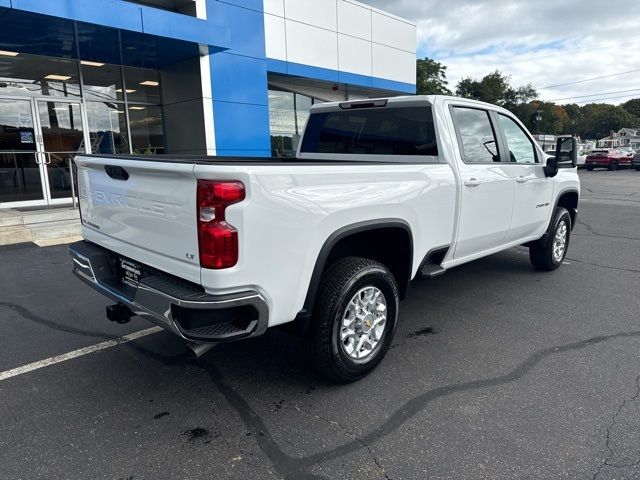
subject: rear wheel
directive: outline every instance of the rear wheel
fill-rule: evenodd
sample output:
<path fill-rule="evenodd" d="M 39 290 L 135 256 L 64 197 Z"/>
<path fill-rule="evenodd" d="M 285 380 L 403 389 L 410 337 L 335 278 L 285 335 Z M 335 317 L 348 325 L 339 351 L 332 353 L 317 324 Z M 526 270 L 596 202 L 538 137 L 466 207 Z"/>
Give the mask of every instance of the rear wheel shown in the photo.
<path fill-rule="evenodd" d="M 529 247 L 529 251 L 530 261 L 536 270 L 549 271 L 557 269 L 562 263 L 566 255 L 569 244 L 571 229 L 571 218 L 568 210 L 562 207 L 557 207 L 554 213 L 546 241 L 539 240 Z"/>
<path fill-rule="evenodd" d="M 347 257 L 336 262 L 323 275 L 314 307 L 310 329 L 305 341 L 313 366 L 321 373 L 336 381 L 344 383 L 359 380 L 373 370 L 386 354 L 395 332 L 398 308 L 398 288 L 393 276 L 385 266 L 372 260 L 355 257 Z"/>
<path fill-rule="evenodd" d="M 635 166 L 635 170 L 638 171 L 640 171 L 640 166 Z"/>
<path fill-rule="evenodd" d="M 618 162 L 614 160 L 615 161 L 612 161 L 608 168 L 610 171 L 614 171 L 617 170 L 618 166 Z"/>

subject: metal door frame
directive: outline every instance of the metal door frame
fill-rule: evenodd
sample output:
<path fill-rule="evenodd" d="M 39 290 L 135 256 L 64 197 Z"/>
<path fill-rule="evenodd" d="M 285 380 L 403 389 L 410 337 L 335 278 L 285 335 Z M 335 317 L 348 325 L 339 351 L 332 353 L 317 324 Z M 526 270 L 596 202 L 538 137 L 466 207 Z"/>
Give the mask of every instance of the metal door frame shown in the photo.
<path fill-rule="evenodd" d="M 44 139 L 42 133 L 42 126 L 40 120 L 39 103 L 54 102 L 58 103 L 75 104 L 79 106 L 82 125 L 84 150 L 86 153 L 90 143 L 85 103 L 82 98 L 53 97 L 43 96 L 0 96 L 0 100 L 29 101 L 35 138 L 35 158 L 39 168 L 42 193 L 42 199 L 10 202 L 0 202 L 0 208 L 16 208 L 24 207 L 61 205 L 73 203 L 73 197 L 59 198 L 51 198 L 51 194 L 47 169 L 47 165 L 50 163 L 44 145 Z"/>

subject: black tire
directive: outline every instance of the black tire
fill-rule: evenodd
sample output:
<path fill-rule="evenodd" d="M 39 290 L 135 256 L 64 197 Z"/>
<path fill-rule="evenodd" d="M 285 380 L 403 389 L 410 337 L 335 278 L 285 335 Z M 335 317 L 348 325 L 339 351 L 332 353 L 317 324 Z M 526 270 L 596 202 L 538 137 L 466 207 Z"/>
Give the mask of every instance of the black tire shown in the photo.
<path fill-rule="evenodd" d="M 592 166 L 588 166 L 586 167 L 587 171 L 593 171 L 594 169 L 594 167 Z"/>
<path fill-rule="evenodd" d="M 635 170 L 638 171 L 640 171 L 640 166 L 635 166 Z"/>
<path fill-rule="evenodd" d="M 609 171 L 614 171 L 618 169 L 618 162 L 614 160 L 615 161 L 612 161 L 608 168 Z"/>
<path fill-rule="evenodd" d="M 391 343 L 396 329 L 399 298 L 397 284 L 391 272 L 382 264 L 369 259 L 354 257 L 347 257 L 336 262 L 322 276 L 314 306 L 309 331 L 304 342 L 314 368 L 331 379 L 341 383 L 353 382 L 362 378 L 371 372 L 384 357 Z M 346 353 L 340 339 L 342 320 L 349 303 L 360 290 L 369 286 L 377 287 L 382 293 L 387 306 L 387 316 L 385 326 L 380 339 L 369 355 L 361 359 L 354 359 Z"/>
<path fill-rule="evenodd" d="M 571 233 L 571 218 L 568 210 L 562 207 L 557 207 L 552 218 L 546 241 L 539 240 L 533 243 L 529 249 L 529 254 L 531 263 L 536 270 L 545 271 L 552 271 L 558 268 L 562 263 L 568 250 Z M 563 253 L 558 260 L 554 255 L 554 237 L 563 220 L 565 222 L 566 234 L 566 239 Z"/>

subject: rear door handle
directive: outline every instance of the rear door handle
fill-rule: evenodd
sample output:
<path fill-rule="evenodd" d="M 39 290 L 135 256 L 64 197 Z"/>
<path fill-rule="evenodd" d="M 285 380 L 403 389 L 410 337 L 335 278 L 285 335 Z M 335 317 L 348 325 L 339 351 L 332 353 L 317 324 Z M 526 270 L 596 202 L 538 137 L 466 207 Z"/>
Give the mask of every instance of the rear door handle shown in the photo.
<path fill-rule="evenodd" d="M 471 187 L 475 187 L 480 185 L 482 183 L 475 178 L 470 178 L 470 179 L 465 181 L 464 184 L 466 186 Z"/>
<path fill-rule="evenodd" d="M 516 181 L 519 183 L 524 183 L 528 182 L 529 178 L 522 176 L 520 176 L 516 178 Z"/>

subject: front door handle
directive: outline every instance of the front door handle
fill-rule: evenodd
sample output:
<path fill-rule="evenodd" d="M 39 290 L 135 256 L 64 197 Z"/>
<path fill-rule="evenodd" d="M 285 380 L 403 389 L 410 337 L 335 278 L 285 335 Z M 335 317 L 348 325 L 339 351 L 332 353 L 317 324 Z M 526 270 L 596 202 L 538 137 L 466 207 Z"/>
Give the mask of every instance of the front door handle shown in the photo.
<path fill-rule="evenodd" d="M 481 182 L 479 181 L 475 178 L 470 178 L 470 179 L 465 181 L 464 184 L 466 186 L 470 187 L 474 187 L 479 186 Z"/>
<path fill-rule="evenodd" d="M 522 176 L 520 176 L 516 178 L 516 181 L 519 183 L 524 183 L 528 182 L 529 178 Z"/>

